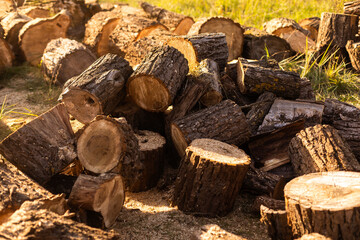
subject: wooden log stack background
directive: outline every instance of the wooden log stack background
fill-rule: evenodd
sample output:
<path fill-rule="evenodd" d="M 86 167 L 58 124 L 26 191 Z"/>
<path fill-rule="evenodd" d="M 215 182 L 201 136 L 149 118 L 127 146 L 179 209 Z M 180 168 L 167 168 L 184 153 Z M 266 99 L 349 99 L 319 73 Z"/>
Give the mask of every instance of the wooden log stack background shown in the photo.
<path fill-rule="evenodd" d="M 5 159 L 0 165 L 0 183 L 10 191 L 1 190 L 0 209 L 0 236 L 17 239 L 24 232 L 12 230 L 11 224 L 21 224 L 25 228 L 40 226 L 34 236 L 40 238 L 48 232 L 45 220 L 62 227 L 56 232 L 59 238 L 71 237 L 118 239 L 118 234 L 112 231 L 106 232 L 69 220 L 72 216 L 92 212 L 99 213 L 101 225 L 110 228 L 121 213 L 126 191 L 136 192 L 145 191 L 157 185 L 167 163 L 180 169 L 173 184 L 172 203 L 185 213 L 212 217 L 223 216 L 231 212 L 238 195 L 246 191 L 257 196 L 253 209 L 259 213 L 272 239 L 309 239 L 313 236 L 335 239 L 359 239 L 360 219 L 360 108 L 334 99 L 315 101 L 311 83 L 297 73 L 284 71 L 278 66 L 278 61 L 306 51 L 306 46 L 320 53 L 327 49 L 340 48 L 339 55 L 350 62 L 356 71 L 360 70 L 359 45 L 356 41 L 360 11 L 360 1 L 345 4 L 345 14 L 323 13 L 321 18 L 308 18 L 297 23 L 291 19 L 277 18 L 264 24 L 264 31 L 242 26 L 230 19 L 217 16 L 198 20 L 143 2 L 139 8 L 122 5 L 112 9 L 102 9 L 96 4 L 86 4 L 82 1 L 59 1 L 11 12 L 0 19 L 0 70 L 26 61 L 33 65 L 41 65 L 47 80 L 63 87 L 58 104 L 5 138 L 0 144 L 0 152 Z M 85 125 L 75 133 L 70 123 L 70 116 Z M 264 45 L 268 50 L 271 59 L 264 58 Z M 88 224 L 87 218 L 76 218 Z"/>

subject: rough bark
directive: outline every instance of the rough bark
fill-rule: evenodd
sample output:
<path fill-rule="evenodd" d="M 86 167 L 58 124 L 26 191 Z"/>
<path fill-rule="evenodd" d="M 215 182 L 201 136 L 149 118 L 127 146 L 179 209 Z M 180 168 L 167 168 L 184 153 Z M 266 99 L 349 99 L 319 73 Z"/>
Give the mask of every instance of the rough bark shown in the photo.
<path fill-rule="evenodd" d="M 107 173 L 97 176 L 92 176 L 83 174 L 79 176 L 74 185 L 68 200 L 68 202 L 70 205 L 101 213 L 101 214 L 104 219 L 105 227 L 109 227 L 113 225 L 119 215 L 123 205 L 125 198 L 124 186 L 123 184 L 122 177 L 119 175 L 111 173 Z"/>
<path fill-rule="evenodd" d="M 69 79 L 80 74 L 92 64 L 96 59 L 95 55 L 82 44 L 74 40 L 63 38 L 58 38 L 50 41 L 44 51 L 41 62 L 42 68 L 44 72 L 51 82 L 57 84 L 61 86 Z"/>
<path fill-rule="evenodd" d="M 285 194 L 286 210 L 288 214 L 288 220 L 292 227 L 292 231 L 295 239 L 303 235 L 315 232 L 321 234 L 334 240 L 341 239 L 360 239 L 360 233 L 358 230 L 360 226 L 359 216 L 360 206 L 360 194 L 358 188 L 360 181 L 360 173 L 352 172 L 334 171 L 336 172 L 324 172 L 305 175 L 297 178 L 288 183 L 284 189 Z"/>
<path fill-rule="evenodd" d="M 179 51 L 172 47 L 168 46 L 164 46 L 162 47 L 153 49 L 153 51 L 147 55 L 143 62 L 138 67 L 134 73 L 132 74 L 127 83 L 127 91 L 137 105 L 142 108 L 148 111 L 159 112 L 165 111 L 175 98 L 177 92 L 185 79 L 189 69 L 188 66 L 187 61 L 183 55 Z"/>
<path fill-rule="evenodd" d="M 316 42 L 317 41 L 318 31 L 319 31 L 320 19 L 319 17 L 312 17 L 310 18 L 306 18 L 299 21 L 299 25 L 304 29 L 309 31 L 310 33 L 309 37 L 314 41 Z"/>
<path fill-rule="evenodd" d="M 285 201 L 283 200 L 278 200 L 270 197 L 266 195 L 261 195 L 263 196 L 257 196 L 254 201 L 252 206 L 252 210 L 255 212 L 260 213 L 260 209 L 261 205 L 263 205 L 268 208 L 270 209 L 277 210 L 285 210 Z"/>
<path fill-rule="evenodd" d="M 81 74 L 70 79 L 65 83 L 63 91 L 59 98 L 65 105 L 69 113 L 82 123 L 88 123 L 98 115 L 104 114 L 107 115 L 115 108 L 125 95 L 125 83 L 133 71 L 126 60 L 114 54 L 108 54 L 99 58 L 82 73 Z"/>
<path fill-rule="evenodd" d="M 344 13 L 347 14 L 360 15 L 360 2 L 355 0 L 356 1 L 350 1 L 344 2 Z"/>
<path fill-rule="evenodd" d="M 288 100 L 276 99 L 273 104 L 269 112 L 264 119 L 258 130 L 258 133 L 262 133 L 269 132 L 287 125 L 288 124 L 300 119 L 305 119 L 305 127 L 313 126 L 321 123 L 324 109 L 324 105 L 320 102 L 304 101 L 292 101 Z"/>
<path fill-rule="evenodd" d="M 238 194 L 247 171 L 251 160 L 242 150 L 228 144 L 215 140 L 206 138 L 194 140 L 186 150 L 186 155 L 181 164 L 175 184 L 175 188 L 173 196 L 173 202 L 182 212 L 211 216 L 223 216 L 230 212 L 234 205 L 235 199 Z"/>
<path fill-rule="evenodd" d="M 198 20 L 197 22 L 193 24 L 188 33 L 188 35 L 194 35 L 202 33 L 218 33 L 220 32 L 226 34 L 226 40 L 228 48 L 228 62 L 241 56 L 243 49 L 244 38 L 243 34 L 244 30 L 239 24 L 228 18 L 218 17 L 212 17 L 210 18 L 206 18 Z"/>
<path fill-rule="evenodd" d="M 296 173 L 299 175 L 316 172 L 335 171 L 360 171 L 360 164 L 356 159 L 346 142 L 343 141 L 336 129 L 328 125 L 317 125 L 313 127 L 309 127 L 297 134 L 291 141 L 289 145 L 289 155 L 293 166 Z"/>
<path fill-rule="evenodd" d="M 349 55 L 349 56 L 351 63 L 352 66 L 355 71 L 360 72 L 360 45 L 358 42 L 356 43 L 355 44 L 353 40 L 349 40 L 346 46 L 346 49 Z"/>
<path fill-rule="evenodd" d="M 0 72 L 4 70 L 4 69 L 12 66 L 15 58 L 13 51 L 12 51 L 10 46 L 4 39 L 0 38 Z"/>
<path fill-rule="evenodd" d="M 250 136 L 250 132 L 248 124 L 244 115 L 239 106 L 230 100 L 225 100 L 216 105 L 210 107 L 196 112 L 174 121 L 171 125 L 171 131 L 172 139 L 180 156 L 183 156 L 186 148 L 193 140 L 200 138 L 209 138 L 218 140 L 230 144 L 240 145 L 246 142 Z"/>
<path fill-rule="evenodd" d="M 291 228 L 292 227 L 288 226 L 287 219 L 287 211 L 286 213 L 285 209 L 282 209 L 274 210 L 263 205 L 260 207 L 261 217 L 260 221 L 265 224 L 267 228 L 269 237 L 273 240 L 293 240 L 292 235 Z"/>
<path fill-rule="evenodd" d="M 225 99 L 229 99 L 233 101 L 240 106 L 246 105 L 251 103 L 251 99 L 241 93 L 236 84 L 235 81 L 226 74 L 220 79 L 222 91 L 222 93 Z"/>
<path fill-rule="evenodd" d="M 334 127 L 339 133 L 343 139 L 347 142 L 358 161 L 360 162 L 360 109 L 356 107 L 338 100 L 332 99 L 326 99 L 325 104 L 323 116 L 323 123 L 328 124 Z"/>
<path fill-rule="evenodd" d="M 47 44 L 53 39 L 56 39 L 60 37 L 66 37 L 66 33 L 70 23 L 70 19 L 66 12 L 61 12 L 50 18 L 40 18 L 34 19 L 25 24 L 21 29 L 19 33 L 19 45 L 21 49 L 24 54 L 26 61 L 30 62 L 33 65 L 39 65 L 40 61 Z"/>
<path fill-rule="evenodd" d="M 134 185 L 132 189 L 133 192 L 145 191 L 153 187 L 155 187 L 163 172 L 164 166 L 165 155 L 164 148 L 166 142 L 164 137 L 157 133 L 144 130 L 140 130 L 135 135 L 137 138 L 139 143 L 139 147 L 141 154 L 142 161 L 144 164 L 144 170 L 142 174 Z"/>
<path fill-rule="evenodd" d="M 40 184 L 45 184 L 53 176 L 58 173 L 76 158 L 75 145 L 75 139 L 73 131 L 71 127 L 68 114 L 62 103 L 58 105 L 41 115 L 11 134 L 0 143 L 0 153 L 9 161 L 27 175 L 36 181 Z"/>
<path fill-rule="evenodd" d="M 289 72 L 278 69 L 265 68 L 250 64 L 242 63 L 239 60 L 237 63 L 237 83 L 240 90 L 243 94 L 258 95 L 266 91 L 272 92 L 279 97 L 283 97 L 289 99 L 297 99 L 300 95 L 301 85 L 302 79 L 297 73 L 293 72 Z"/>
<path fill-rule="evenodd" d="M 203 33 L 201 34 L 175 37 L 171 39 L 166 44 L 177 49 L 183 53 L 188 62 L 190 70 L 196 69 L 198 65 L 202 60 L 207 59 L 211 59 L 218 63 L 220 73 L 221 73 L 226 65 L 229 53 L 226 40 L 226 35 L 223 33 Z"/>

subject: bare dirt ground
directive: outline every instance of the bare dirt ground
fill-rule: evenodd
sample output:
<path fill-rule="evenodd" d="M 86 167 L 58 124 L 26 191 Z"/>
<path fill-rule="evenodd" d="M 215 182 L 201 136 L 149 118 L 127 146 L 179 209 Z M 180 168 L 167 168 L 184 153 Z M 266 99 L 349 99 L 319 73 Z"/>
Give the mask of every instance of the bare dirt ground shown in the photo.
<path fill-rule="evenodd" d="M 113 228 L 119 232 L 123 239 L 215 239 L 240 239 L 259 240 L 269 239 L 267 235 L 265 227 L 259 221 L 260 217 L 258 214 L 251 212 L 251 206 L 254 199 L 254 196 L 245 193 L 241 193 L 237 199 L 233 211 L 225 217 L 211 218 L 194 216 L 185 214 L 170 205 L 170 200 L 173 183 L 172 181 L 176 175 L 176 170 L 169 167 L 165 169 L 163 182 L 167 182 L 160 188 L 154 188 L 148 191 L 139 193 L 126 193 L 126 199 L 123 210 Z M 0 102 L 3 103 L 6 97 L 6 101 L 3 105 L 4 110 L 0 120 L 0 138 L 2 139 L 10 133 L 35 117 L 27 114 L 31 114 L 38 115 L 44 112 L 56 104 L 56 100 L 60 92 L 59 88 L 49 85 L 45 82 L 39 69 L 26 66 L 22 66 L 14 69 L 9 73 L 2 75 L 0 81 Z M 7 113 L 10 109 L 14 109 L 14 112 Z"/>

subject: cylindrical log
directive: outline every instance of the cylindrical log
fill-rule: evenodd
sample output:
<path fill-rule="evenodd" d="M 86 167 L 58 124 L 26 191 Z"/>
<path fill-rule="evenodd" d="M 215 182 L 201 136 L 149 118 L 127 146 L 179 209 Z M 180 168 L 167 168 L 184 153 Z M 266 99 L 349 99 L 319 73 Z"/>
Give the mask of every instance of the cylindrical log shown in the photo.
<path fill-rule="evenodd" d="M 66 37 L 66 33 L 70 23 L 70 19 L 66 12 L 61 12 L 50 18 L 40 18 L 34 19 L 25 24 L 21 29 L 19 33 L 19 45 L 21 49 L 24 54 L 26 61 L 30 62 L 33 65 L 37 65 L 39 64 L 44 51 L 47 45 L 52 39 L 56 39 L 62 37 Z"/>
<path fill-rule="evenodd" d="M 347 44 L 346 45 L 346 49 L 349 55 L 349 56 L 351 63 L 352 66 L 355 71 L 360 72 L 360 43 L 358 42 L 356 43 L 355 44 L 353 40 L 349 40 Z"/>
<path fill-rule="evenodd" d="M 70 79 L 65 83 L 63 91 L 59 98 L 65 105 L 69 113 L 79 121 L 83 123 L 88 123 L 98 115 L 103 114 L 109 114 L 125 96 L 125 83 L 133 71 L 126 60 L 114 54 L 107 54 L 98 59 L 81 74 Z"/>
<path fill-rule="evenodd" d="M 201 19 L 194 23 L 190 29 L 187 35 L 194 35 L 202 33 L 224 33 L 226 36 L 226 40 L 228 48 L 228 62 L 241 56 L 243 50 L 243 46 L 244 38 L 243 33 L 244 31 L 240 24 L 228 18 L 218 17 L 211 17 L 207 18 Z"/>
<path fill-rule="evenodd" d="M 171 131 L 172 139 L 180 156 L 183 156 L 185 150 L 192 141 L 199 138 L 209 138 L 218 140 L 230 144 L 240 145 L 246 142 L 250 136 L 250 130 L 245 117 L 239 106 L 230 100 L 225 100 L 216 105 L 210 107 L 196 112 L 174 121 L 171 125 Z"/>
<path fill-rule="evenodd" d="M 80 74 L 92 64 L 96 60 L 96 56 L 82 44 L 74 40 L 63 38 L 58 38 L 50 41 L 44 51 L 41 63 L 43 70 L 52 83 L 55 83 L 61 86 L 69 79 Z"/>
<path fill-rule="evenodd" d="M 137 138 L 139 143 L 139 147 L 141 154 L 142 161 L 144 164 L 144 170 L 142 174 L 136 183 L 133 184 L 132 192 L 145 191 L 155 186 L 160 178 L 164 168 L 164 146 L 166 142 L 164 137 L 157 133 L 145 130 L 140 130 L 135 135 Z"/>
<path fill-rule="evenodd" d="M 201 34 L 175 37 L 167 41 L 167 45 L 171 46 L 177 49 L 183 53 L 188 62 L 190 70 L 196 69 L 198 65 L 202 60 L 207 59 L 211 59 L 218 63 L 220 73 L 222 72 L 227 63 L 229 52 L 227 45 L 226 39 L 226 35 L 223 33 L 205 33 Z"/>
<path fill-rule="evenodd" d="M 289 99 L 295 99 L 299 97 L 300 93 L 300 88 L 302 80 L 298 73 L 293 72 L 289 72 L 278 69 L 265 68 L 256 66 L 251 64 L 244 64 L 239 61 L 237 63 L 237 84 L 240 89 L 241 93 L 247 94 L 258 95 L 266 91 L 273 92 L 279 97 L 283 97 Z"/>
<path fill-rule="evenodd" d="M 175 188 L 173 196 L 173 203 L 182 211 L 201 215 L 216 216 L 224 216 L 232 210 L 235 199 L 241 187 L 244 178 L 248 169 L 251 159 L 246 155 L 244 151 L 225 143 L 216 140 L 206 139 L 195 139 L 186 150 L 186 155 L 181 164 L 175 184 Z"/>
<path fill-rule="evenodd" d="M 318 31 L 319 31 L 320 19 L 319 17 L 309 17 L 311 18 L 306 18 L 299 21 L 299 25 L 304 29 L 309 31 L 310 33 L 309 37 L 314 41 L 317 41 Z"/>
<path fill-rule="evenodd" d="M 142 108 L 148 111 L 158 112 L 165 111 L 175 98 L 177 92 L 185 79 L 189 69 L 187 61 L 182 53 L 176 49 L 169 46 L 165 46 L 153 49 L 153 51 L 147 55 L 143 62 L 138 67 L 128 80 L 127 85 L 127 91 L 137 105 Z"/>
<path fill-rule="evenodd" d="M 272 209 L 263 205 L 261 205 L 260 209 L 261 217 L 260 221 L 266 225 L 268 232 L 268 234 L 272 240 L 293 240 L 292 235 L 291 228 L 292 227 L 288 226 L 287 219 L 287 212 L 285 211 L 285 207 L 284 205 L 284 209 Z"/>
<path fill-rule="evenodd" d="M 0 37 L 0 72 L 4 70 L 4 69 L 12 66 L 15 58 L 13 51 L 12 52 L 10 45 L 7 43 L 8 42 Z"/>
<path fill-rule="evenodd" d="M 331 238 L 328 238 L 323 235 L 316 233 L 312 233 L 310 234 L 306 234 L 295 240 L 331 240 Z"/>
<path fill-rule="evenodd" d="M 338 170 L 351 171 L 360 171 L 360 164 L 356 159 L 347 143 L 343 141 L 336 129 L 328 125 L 315 125 L 317 126 L 307 128 L 296 135 L 291 141 L 289 145 L 289 155 L 293 166 L 296 173 L 299 175 L 316 172 L 334 171 Z"/>
<path fill-rule="evenodd" d="M 360 223 L 359 219 L 360 211 L 360 193 L 359 189 L 360 183 L 360 173 L 343 171 L 336 171 L 332 172 L 325 172 L 308 174 L 297 178 L 289 182 L 286 186 L 284 191 L 285 197 L 286 209 L 288 216 L 288 220 L 292 227 L 292 231 L 295 239 L 303 235 L 315 232 L 321 234 L 334 240 L 342 239 L 353 240 L 360 238 Z"/>
<path fill-rule="evenodd" d="M 125 198 L 124 185 L 121 176 L 116 174 L 111 173 L 107 173 L 97 176 L 93 176 L 81 174 L 76 181 L 73 187 L 70 195 L 68 201 L 70 205 L 89 210 L 100 212 L 104 219 L 105 226 L 110 227 L 116 220 L 119 215 L 123 205 Z"/>

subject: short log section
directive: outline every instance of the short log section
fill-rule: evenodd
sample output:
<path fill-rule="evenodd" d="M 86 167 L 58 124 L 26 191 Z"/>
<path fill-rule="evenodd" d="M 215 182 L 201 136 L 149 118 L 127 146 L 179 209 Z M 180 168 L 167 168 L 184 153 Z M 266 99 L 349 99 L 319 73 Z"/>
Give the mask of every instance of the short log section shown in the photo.
<path fill-rule="evenodd" d="M 224 216 L 232 210 L 236 198 L 238 194 L 247 171 L 251 160 L 244 151 L 228 144 L 212 139 L 197 139 L 192 142 L 190 146 L 186 149 L 186 155 L 181 164 L 175 184 L 175 188 L 173 196 L 173 203 L 182 211 L 186 213 L 192 213 L 197 215 L 216 216 Z"/>
<path fill-rule="evenodd" d="M 292 227 L 288 226 L 287 219 L 287 213 L 285 209 L 285 205 L 278 209 L 274 208 L 266 207 L 268 206 L 261 205 L 260 210 L 261 217 L 260 221 L 267 227 L 268 234 L 271 239 L 274 240 L 293 240 L 291 228 Z"/>

